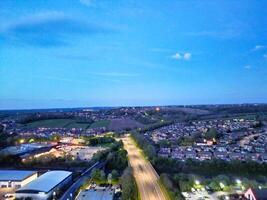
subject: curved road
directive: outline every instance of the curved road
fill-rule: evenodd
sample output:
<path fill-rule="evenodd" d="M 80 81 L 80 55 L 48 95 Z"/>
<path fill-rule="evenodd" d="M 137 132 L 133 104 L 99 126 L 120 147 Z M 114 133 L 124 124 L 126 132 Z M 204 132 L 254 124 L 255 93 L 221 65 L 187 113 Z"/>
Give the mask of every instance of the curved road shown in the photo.
<path fill-rule="evenodd" d="M 161 189 L 158 183 L 159 176 L 158 175 L 152 166 L 143 156 L 140 149 L 136 146 L 133 140 L 129 137 L 125 137 L 122 139 L 124 146 L 124 147 L 127 151 L 130 164 L 133 169 L 133 172 L 138 188 L 141 198 L 141 200 L 168 200 L 164 193 Z"/>

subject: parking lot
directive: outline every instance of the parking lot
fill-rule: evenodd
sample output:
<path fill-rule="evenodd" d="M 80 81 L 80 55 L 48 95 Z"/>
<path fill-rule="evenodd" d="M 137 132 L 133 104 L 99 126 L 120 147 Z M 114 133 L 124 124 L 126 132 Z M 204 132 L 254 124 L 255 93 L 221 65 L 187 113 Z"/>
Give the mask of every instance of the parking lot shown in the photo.
<path fill-rule="evenodd" d="M 227 197 L 228 193 L 226 192 L 215 192 L 210 194 L 206 191 L 198 191 L 194 192 L 186 193 L 189 195 L 185 198 L 188 200 L 216 200 L 220 199 L 218 198 L 219 196 L 226 195 Z"/>

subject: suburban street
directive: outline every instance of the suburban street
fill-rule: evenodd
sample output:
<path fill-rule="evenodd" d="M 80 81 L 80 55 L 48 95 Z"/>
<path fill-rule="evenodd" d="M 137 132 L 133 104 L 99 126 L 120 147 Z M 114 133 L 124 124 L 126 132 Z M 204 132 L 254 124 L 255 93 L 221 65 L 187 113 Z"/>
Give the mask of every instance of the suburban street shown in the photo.
<path fill-rule="evenodd" d="M 141 200 L 166 200 L 168 199 L 164 193 L 161 189 L 158 182 L 159 177 L 152 166 L 143 156 L 140 149 L 136 146 L 133 140 L 129 137 L 124 137 L 123 139 L 124 147 L 127 151 L 130 164 L 133 169 L 133 172 L 138 188 L 140 194 Z"/>

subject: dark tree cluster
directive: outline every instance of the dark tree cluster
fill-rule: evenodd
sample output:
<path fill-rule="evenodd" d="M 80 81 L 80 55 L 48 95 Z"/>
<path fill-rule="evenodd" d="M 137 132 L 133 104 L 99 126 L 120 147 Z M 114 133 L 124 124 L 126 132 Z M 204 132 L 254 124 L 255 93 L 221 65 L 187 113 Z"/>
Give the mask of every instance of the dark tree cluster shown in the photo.
<path fill-rule="evenodd" d="M 127 151 L 123 149 L 119 149 L 119 150 L 114 152 L 110 152 L 107 156 L 107 164 L 106 166 L 108 170 L 112 170 L 123 171 L 128 165 L 127 155 Z"/>
<path fill-rule="evenodd" d="M 220 160 L 201 161 L 188 160 L 184 162 L 168 158 L 155 158 L 153 164 L 159 173 L 166 173 L 170 174 L 183 173 L 193 173 L 208 176 L 216 175 L 224 173 L 225 174 L 231 174 L 239 176 L 252 177 L 258 175 L 267 175 L 267 164 L 262 164 L 255 162 L 249 161 L 243 162 L 245 161 L 234 161 L 228 162 Z"/>
<path fill-rule="evenodd" d="M 102 137 L 94 137 L 89 139 L 89 144 L 93 146 L 104 144 L 110 143 L 114 143 L 115 141 L 116 140 L 112 137 L 106 136 Z"/>
<path fill-rule="evenodd" d="M 132 169 L 129 167 L 125 169 L 119 181 L 122 187 L 122 200 L 137 200 L 138 198 L 138 191 L 136 183 L 132 173 Z"/>
<path fill-rule="evenodd" d="M 141 149 L 143 149 L 144 152 L 147 157 L 151 160 L 153 160 L 156 156 L 156 150 L 154 146 L 155 145 L 153 145 L 145 138 L 143 134 L 136 132 L 132 132 L 131 137 L 132 135 L 132 137 Z"/>

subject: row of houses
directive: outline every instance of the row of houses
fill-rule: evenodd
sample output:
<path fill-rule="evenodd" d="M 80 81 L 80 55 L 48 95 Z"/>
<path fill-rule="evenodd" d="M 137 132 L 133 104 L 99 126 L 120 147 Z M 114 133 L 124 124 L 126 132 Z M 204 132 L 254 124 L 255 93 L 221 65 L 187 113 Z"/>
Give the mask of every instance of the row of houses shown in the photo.
<path fill-rule="evenodd" d="M 231 120 L 217 120 L 197 121 L 193 121 L 189 123 L 177 123 L 162 127 L 153 131 L 145 133 L 149 137 L 156 143 L 157 143 L 163 140 L 174 141 L 182 137 L 194 137 L 198 135 L 202 135 L 206 133 L 209 129 L 213 128 L 217 130 L 218 133 L 225 137 L 221 138 L 222 142 L 229 142 L 238 140 L 243 137 L 253 134 L 257 132 L 263 132 L 263 129 L 256 129 L 255 126 L 260 122 L 253 120 L 233 119 Z"/>
<path fill-rule="evenodd" d="M 204 160 L 219 159 L 227 161 L 234 160 L 241 160 L 245 161 L 246 160 L 250 160 L 258 162 L 266 162 L 267 164 L 267 153 L 250 153 L 232 152 L 216 150 L 213 151 L 200 149 L 190 148 L 161 148 L 159 152 L 158 153 L 159 156 L 163 157 L 167 157 L 184 161 L 187 159 L 194 159 L 202 161 Z"/>

